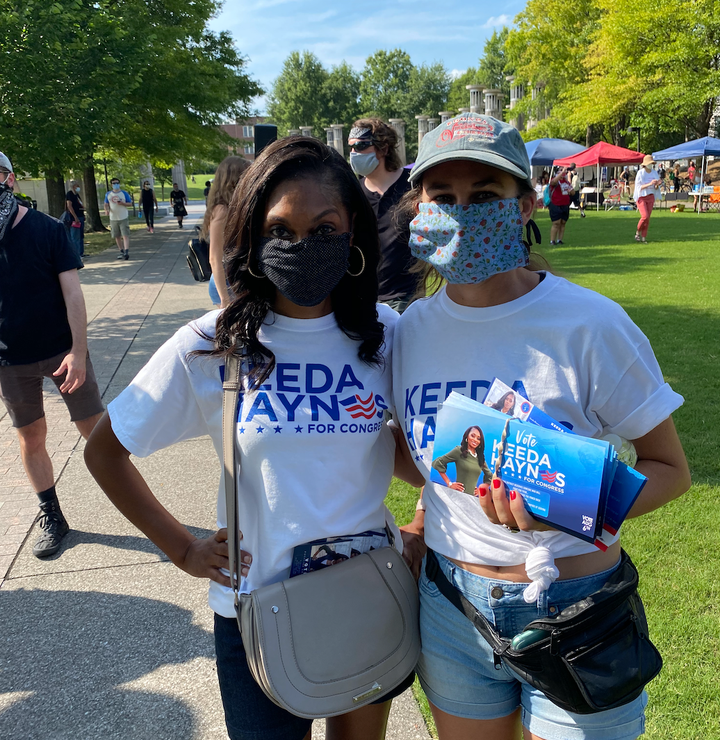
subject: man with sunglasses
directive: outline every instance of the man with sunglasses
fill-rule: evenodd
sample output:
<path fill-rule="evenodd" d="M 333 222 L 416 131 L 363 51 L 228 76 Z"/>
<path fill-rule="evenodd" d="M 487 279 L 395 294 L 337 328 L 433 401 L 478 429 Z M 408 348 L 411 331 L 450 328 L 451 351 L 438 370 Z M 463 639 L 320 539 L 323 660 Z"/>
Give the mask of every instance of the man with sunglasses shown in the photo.
<path fill-rule="evenodd" d="M 361 186 L 377 217 L 381 256 L 378 272 L 380 300 L 402 313 L 411 300 L 417 286 L 417 276 L 409 271 L 414 262 L 409 249 L 408 219 L 404 219 L 399 224 L 395 217 L 397 207 L 404 194 L 410 189 L 409 172 L 403 168 L 397 150 L 398 139 L 394 128 L 377 118 L 364 118 L 354 123 L 349 135 L 350 163 L 353 170 L 361 179 Z"/>

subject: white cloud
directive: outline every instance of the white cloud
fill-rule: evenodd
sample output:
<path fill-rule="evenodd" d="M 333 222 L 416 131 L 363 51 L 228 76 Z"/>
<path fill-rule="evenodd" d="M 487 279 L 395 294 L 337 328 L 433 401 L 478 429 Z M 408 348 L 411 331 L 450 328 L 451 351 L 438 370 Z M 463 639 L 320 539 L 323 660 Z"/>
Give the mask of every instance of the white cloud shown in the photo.
<path fill-rule="evenodd" d="M 467 69 L 460 70 L 458 69 L 454 69 L 450 71 L 450 76 L 452 80 L 453 80 L 457 79 L 463 75 L 464 75 L 467 70 Z"/>
<path fill-rule="evenodd" d="M 492 28 L 502 26 L 507 26 L 512 25 L 513 18 L 505 13 L 501 15 L 496 17 L 491 17 L 487 20 L 483 26 L 483 28 Z"/>

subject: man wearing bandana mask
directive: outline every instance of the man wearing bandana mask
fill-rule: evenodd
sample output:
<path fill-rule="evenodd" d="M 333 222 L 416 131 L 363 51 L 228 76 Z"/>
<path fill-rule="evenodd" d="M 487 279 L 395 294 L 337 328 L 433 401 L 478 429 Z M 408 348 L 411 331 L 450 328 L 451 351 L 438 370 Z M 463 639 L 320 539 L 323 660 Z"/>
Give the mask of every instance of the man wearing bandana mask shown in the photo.
<path fill-rule="evenodd" d="M 51 217 L 18 204 L 13 194 L 15 178 L 10 160 L 0 152 L 0 397 L 18 434 L 23 465 L 31 484 L 38 495 L 41 512 L 38 520 L 41 533 L 32 551 L 38 558 L 56 554 L 69 528 L 60 508 L 55 489 L 52 463 L 46 449 L 47 427 L 44 414 L 42 385 L 44 376 L 52 378 L 58 388 L 79 431 L 86 440 L 101 415 L 103 407 L 93 369 L 87 351 L 86 310 L 78 273 L 82 263 L 62 224 Z"/>
<path fill-rule="evenodd" d="M 361 186 L 377 217 L 381 252 L 381 259 L 378 271 L 380 300 L 401 313 L 411 300 L 417 286 L 417 276 L 409 270 L 415 261 L 408 246 L 409 234 L 407 230 L 408 219 L 403 219 L 399 224 L 396 218 L 397 207 L 402 197 L 410 188 L 408 173 L 402 166 L 396 150 L 397 134 L 393 128 L 376 117 L 355 121 L 349 135 L 350 161 L 352 169 L 361 179 Z"/>

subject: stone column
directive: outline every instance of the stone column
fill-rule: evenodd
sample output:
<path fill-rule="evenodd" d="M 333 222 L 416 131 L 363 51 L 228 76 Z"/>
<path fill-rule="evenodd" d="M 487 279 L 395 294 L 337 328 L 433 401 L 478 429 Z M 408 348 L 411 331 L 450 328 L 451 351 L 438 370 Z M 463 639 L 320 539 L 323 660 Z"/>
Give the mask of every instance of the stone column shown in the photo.
<path fill-rule="evenodd" d="M 510 84 L 510 101 L 509 108 L 511 111 L 515 108 L 519 101 L 523 99 L 524 95 L 524 85 L 521 83 L 517 83 L 514 76 L 507 76 L 506 79 Z M 521 131 L 524 127 L 524 119 L 521 113 L 514 116 L 511 115 L 510 123 L 517 129 Z"/>
<path fill-rule="evenodd" d="M 466 107 L 463 107 L 459 108 L 459 113 L 462 114 L 472 112 L 469 110 L 471 109 Z"/>
<path fill-rule="evenodd" d="M 312 132 L 313 128 L 312 126 L 301 126 L 300 129 L 301 135 L 305 137 L 311 137 L 313 136 Z"/>
<path fill-rule="evenodd" d="M 334 147 L 334 136 L 333 129 L 330 127 L 326 128 L 325 127 L 326 137 L 326 144 L 331 147 Z"/>
<path fill-rule="evenodd" d="M 433 130 L 438 126 L 439 120 L 438 118 L 429 118 L 427 124 L 428 122 L 428 132 L 432 131 Z"/>
<path fill-rule="evenodd" d="M 485 101 L 485 114 L 502 121 L 502 100 L 503 96 L 501 91 L 497 89 L 488 89 L 484 91 Z"/>
<path fill-rule="evenodd" d="M 532 117 L 528 119 L 527 128 L 530 129 L 537 125 L 538 120 L 542 120 L 545 116 L 546 112 L 543 103 L 543 91 L 545 86 L 545 82 L 538 82 L 533 85 L 531 96 L 533 102 L 535 103 L 533 107 L 533 113 Z"/>
<path fill-rule="evenodd" d="M 397 150 L 403 167 L 407 162 L 405 140 L 405 122 L 403 119 L 391 118 L 389 122 L 395 130 L 398 136 Z"/>
<path fill-rule="evenodd" d="M 332 128 L 333 132 L 333 145 L 336 150 L 343 156 L 345 155 L 344 151 L 343 128 L 343 124 L 333 124 L 331 128 Z"/>
<path fill-rule="evenodd" d="M 296 136 L 300 135 L 300 129 L 289 129 L 288 132 L 288 136 Z"/>
<path fill-rule="evenodd" d="M 440 111 L 442 112 L 437 112 L 440 117 L 440 123 L 443 123 L 456 115 L 451 111 Z"/>
<path fill-rule="evenodd" d="M 139 166 L 140 178 L 140 187 L 142 188 L 144 182 L 147 181 L 150 183 L 150 187 L 154 189 L 155 180 L 150 162 L 148 162 Z"/>
<path fill-rule="evenodd" d="M 427 133 L 428 129 L 428 125 L 429 115 L 416 115 L 415 117 L 418 122 L 418 147 L 419 147 L 425 134 Z"/>
<path fill-rule="evenodd" d="M 178 184 L 181 190 L 185 191 L 187 187 L 187 183 L 184 166 L 184 160 L 179 160 L 172 168 L 172 182 Z"/>
<path fill-rule="evenodd" d="M 485 89 L 484 86 L 472 84 L 473 85 L 466 85 L 466 90 L 470 91 L 470 112 L 482 114 L 485 113 L 485 107 L 483 103 L 482 94 Z"/>

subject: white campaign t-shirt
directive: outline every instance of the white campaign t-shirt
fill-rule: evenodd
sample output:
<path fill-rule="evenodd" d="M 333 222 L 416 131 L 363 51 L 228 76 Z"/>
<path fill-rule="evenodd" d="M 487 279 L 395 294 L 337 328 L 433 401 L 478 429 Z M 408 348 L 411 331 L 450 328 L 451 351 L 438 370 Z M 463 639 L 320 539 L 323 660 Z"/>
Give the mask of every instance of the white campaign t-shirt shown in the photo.
<path fill-rule="evenodd" d="M 511 532 L 488 521 L 476 497 L 429 482 L 437 407 L 453 390 L 482 402 L 493 379 L 497 377 L 555 419 L 568 425 L 578 434 L 595 438 L 611 432 L 627 439 L 637 439 L 652 430 L 682 404 L 683 399 L 666 384 L 648 341 L 620 306 L 605 297 L 548 273 L 536 288 L 520 298 L 498 306 L 476 309 L 456 304 L 447 297 L 445 290 L 410 305 L 398 322 L 395 333 L 393 376 L 395 407 L 419 469 L 427 479 L 424 491 L 426 544 L 441 554 L 463 561 L 497 566 L 522 564 L 534 546 L 547 546 L 556 558 L 596 551 L 594 546 L 562 532 Z"/>
<path fill-rule="evenodd" d="M 386 409 L 392 410 L 391 385 L 391 351 L 397 314 L 387 306 L 378 305 L 379 320 L 385 325 L 384 366 L 364 364 L 358 357 L 359 344 L 340 331 L 333 314 L 318 319 L 302 320 L 271 314 L 259 334 L 259 340 L 275 354 L 276 367 L 260 389 L 242 395 L 237 427 L 240 462 L 238 481 L 238 508 L 243 548 L 254 556 L 248 577 L 240 579 L 243 594 L 288 577 L 294 547 L 319 538 L 357 533 L 394 523 L 383 503 L 393 475 L 395 443 L 390 430 L 382 419 Z M 213 348 L 197 331 L 213 338 L 218 311 L 214 311 L 181 329 L 161 347 L 132 382 L 108 407 L 113 429 L 120 442 L 135 456 L 143 457 L 182 440 L 209 434 L 220 459 L 222 455 L 222 376 L 225 367 L 219 358 L 187 357 L 192 350 Z M 210 582 L 209 607 L 222 616 L 235 617 L 232 590 Z M 217 528 L 226 527 L 225 495 L 221 479 L 218 495 Z M 398 548 L 402 545 L 394 526 Z"/>

